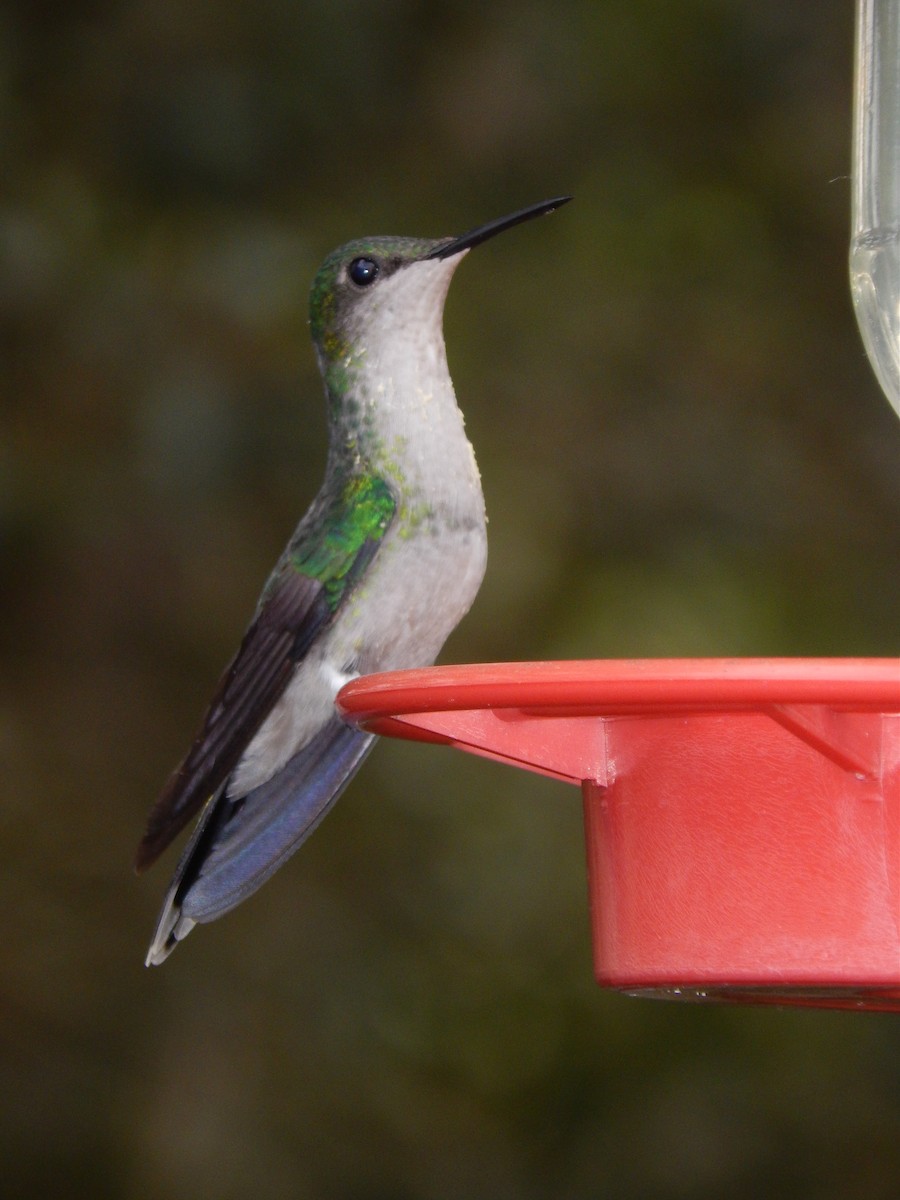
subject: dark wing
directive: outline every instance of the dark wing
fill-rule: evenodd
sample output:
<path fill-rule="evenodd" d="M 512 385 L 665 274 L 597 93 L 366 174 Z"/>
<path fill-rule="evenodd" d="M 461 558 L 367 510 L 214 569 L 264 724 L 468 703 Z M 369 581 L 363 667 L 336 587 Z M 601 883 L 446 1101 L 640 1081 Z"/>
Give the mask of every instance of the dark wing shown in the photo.
<path fill-rule="evenodd" d="M 371 562 L 394 516 L 396 504 L 388 485 L 376 476 L 354 475 L 332 491 L 323 493 L 310 511 L 305 539 L 286 557 L 236 655 L 220 681 L 199 732 L 186 758 L 174 773 L 151 812 L 135 861 L 138 872 L 150 866 L 205 802 L 221 788 L 236 767 L 246 747 L 284 691 L 297 665 Z"/>
<path fill-rule="evenodd" d="M 288 567 L 282 573 L 244 637 L 238 651 L 220 681 L 190 751 L 170 779 L 151 812 L 134 863 L 139 872 L 151 865 L 235 768 L 246 747 L 285 688 L 299 660 L 332 614 L 322 581 Z"/>

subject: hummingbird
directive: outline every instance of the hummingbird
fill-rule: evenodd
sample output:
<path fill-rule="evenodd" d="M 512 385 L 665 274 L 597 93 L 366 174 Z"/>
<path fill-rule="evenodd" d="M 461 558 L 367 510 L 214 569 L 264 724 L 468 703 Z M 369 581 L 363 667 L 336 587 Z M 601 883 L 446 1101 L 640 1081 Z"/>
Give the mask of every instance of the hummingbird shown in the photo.
<path fill-rule="evenodd" d="M 265 584 L 252 621 L 216 689 L 195 739 L 153 808 L 134 862 L 138 873 L 150 866 L 195 814 L 202 812 L 165 896 L 145 964 L 160 965 L 196 924 L 217 919 L 251 895 L 292 855 L 326 815 L 373 745 L 374 737 L 343 722 L 334 706 L 342 685 L 360 674 L 430 665 L 475 598 L 485 572 L 487 548 L 486 517 L 479 473 L 449 373 L 442 329 L 443 308 L 451 277 L 468 250 L 512 226 L 557 209 L 572 197 L 561 196 L 525 208 L 456 237 L 432 239 L 380 236 L 351 241 L 328 255 L 315 277 L 310 294 L 310 330 L 326 395 L 329 444 L 324 482 Z"/>

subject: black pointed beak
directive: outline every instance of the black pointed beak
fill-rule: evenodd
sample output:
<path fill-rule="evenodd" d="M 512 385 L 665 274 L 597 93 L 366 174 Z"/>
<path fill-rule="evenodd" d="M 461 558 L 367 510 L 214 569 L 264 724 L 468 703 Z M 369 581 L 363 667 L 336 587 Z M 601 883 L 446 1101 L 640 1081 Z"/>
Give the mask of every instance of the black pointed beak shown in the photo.
<path fill-rule="evenodd" d="M 501 232 L 513 226 L 538 216 L 550 213 L 570 201 L 572 197 L 567 195 L 544 201 L 484 224 L 458 237 L 445 242 L 426 254 L 424 259 L 445 259 L 481 243 Z"/>

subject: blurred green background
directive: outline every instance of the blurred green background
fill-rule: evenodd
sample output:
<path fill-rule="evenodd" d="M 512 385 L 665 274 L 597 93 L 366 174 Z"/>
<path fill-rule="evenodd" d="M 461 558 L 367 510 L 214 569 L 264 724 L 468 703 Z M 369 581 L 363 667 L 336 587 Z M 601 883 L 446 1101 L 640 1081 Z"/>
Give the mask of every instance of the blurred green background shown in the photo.
<path fill-rule="evenodd" d="M 442 661 L 650 655 L 893 654 L 900 652 L 900 424 L 872 378 L 853 319 L 846 277 L 853 4 L 846 0 L 509 0 L 496 4 L 275 0 L 10 0 L 0 11 L 0 319 L 4 376 L 0 449 L 0 762 L 0 901 L 6 915 L 0 966 L 0 1155 L 4 1195 L 358 1200 L 757 1196 L 896 1197 L 900 1172 L 900 1017 L 680 1007 L 604 994 L 592 981 L 578 791 L 439 749 L 384 743 L 305 851 L 234 915 L 196 933 L 161 971 L 140 963 L 175 855 L 139 882 L 129 864 L 149 806 L 187 742 L 252 610 L 261 582 L 320 481 L 325 449 L 323 404 L 306 328 L 306 291 L 320 259 L 338 242 L 370 232 L 443 236 L 564 190 L 574 204 L 474 252 L 453 282 L 445 323 L 451 368 L 484 477 L 492 543 L 487 583 Z"/>

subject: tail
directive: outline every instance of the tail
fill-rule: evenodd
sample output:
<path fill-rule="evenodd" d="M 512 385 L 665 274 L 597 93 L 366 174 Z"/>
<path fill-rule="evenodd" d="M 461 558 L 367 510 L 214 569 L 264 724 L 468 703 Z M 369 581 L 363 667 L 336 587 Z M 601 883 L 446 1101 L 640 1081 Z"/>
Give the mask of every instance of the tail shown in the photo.
<path fill-rule="evenodd" d="M 209 922 L 226 913 L 254 892 L 292 855 L 326 815 L 371 748 L 375 738 L 349 726 L 334 716 L 275 776 L 246 795 L 233 800 L 226 796 L 227 783 L 209 800 L 179 863 L 164 902 L 146 959 L 146 965 L 160 965 L 196 923 Z"/>

